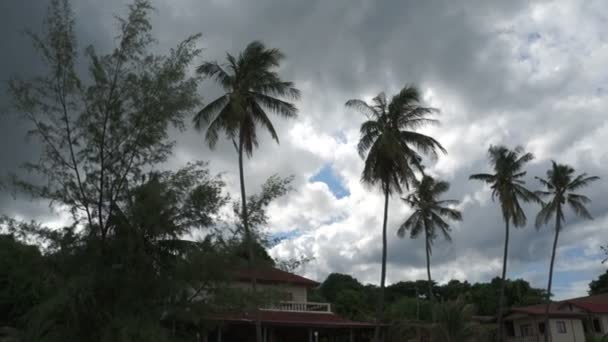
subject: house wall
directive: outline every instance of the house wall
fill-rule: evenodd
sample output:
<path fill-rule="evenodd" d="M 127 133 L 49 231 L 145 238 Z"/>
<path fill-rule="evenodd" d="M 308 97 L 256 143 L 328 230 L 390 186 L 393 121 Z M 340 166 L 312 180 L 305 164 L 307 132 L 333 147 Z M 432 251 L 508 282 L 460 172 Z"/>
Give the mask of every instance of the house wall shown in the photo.
<path fill-rule="evenodd" d="M 525 325 L 530 325 L 531 330 L 531 334 L 534 335 L 538 334 L 538 321 L 536 320 L 532 317 L 524 317 L 526 318 L 522 318 L 513 320 L 514 328 L 514 333 L 516 337 L 521 337 L 522 335 L 521 327 Z"/>
<path fill-rule="evenodd" d="M 549 325 L 551 332 L 552 342 L 585 342 L 585 337 L 582 322 L 580 319 L 555 318 L 557 319 L 549 319 Z M 515 337 L 522 337 L 521 327 L 525 325 L 530 325 L 530 335 L 540 335 L 539 328 L 539 323 L 544 323 L 544 318 L 539 316 L 540 317 L 527 317 L 514 319 L 513 321 Z M 558 321 L 561 321 L 565 323 L 566 333 L 558 333 Z"/>
<path fill-rule="evenodd" d="M 299 302 L 307 302 L 307 288 L 303 286 L 299 286 L 284 284 L 257 284 L 257 288 L 262 291 L 267 290 L 283 292 L 289 293 L 292 297 L 290 301 Z M 251 289 L 251 282 L 233 282 L 232 286 L 243 289 Z"/>
<path fill-rule="evenodd" d="M 549 323 L 551 331 L 552 342 L 585 342 L 585 337 L 583 329 L 582 322 L 580 319 L 572 319 L 560 318 L 558 319 L 550 319 Z M 558 333 L 558 322 L 565 322 L 566 333 Z"/>

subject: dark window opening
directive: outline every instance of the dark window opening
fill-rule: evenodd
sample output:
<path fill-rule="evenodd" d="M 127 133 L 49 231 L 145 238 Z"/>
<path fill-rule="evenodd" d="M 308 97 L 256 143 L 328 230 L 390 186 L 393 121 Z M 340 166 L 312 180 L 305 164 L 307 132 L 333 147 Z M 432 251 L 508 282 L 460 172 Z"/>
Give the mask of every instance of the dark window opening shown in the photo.
<path fill-rule="evenodd" d="M 598 333 L 601 333 L 601 327 L 599 319 L 595 318 L 593 321 L 594 331 Z"/>
<path fill-rule="evenodd" d="M 506 334 L 510 337 L 514 337 L 515 335 L 515 330 L 514 325 L 512 321 L 507 321 L 504 323 Z"/>
<path fill-rule="evenodd" d="M 545 323 L 543 322 L 539 323 L 538 326 L 539 334 L 544 335 L 545 333 Z"/>
<path fill-rule="evenodd" d="M 566 327 L 565 321 L 557 321 L 557 327 L 558 333 L 565 333 L 567 332 Z"/>

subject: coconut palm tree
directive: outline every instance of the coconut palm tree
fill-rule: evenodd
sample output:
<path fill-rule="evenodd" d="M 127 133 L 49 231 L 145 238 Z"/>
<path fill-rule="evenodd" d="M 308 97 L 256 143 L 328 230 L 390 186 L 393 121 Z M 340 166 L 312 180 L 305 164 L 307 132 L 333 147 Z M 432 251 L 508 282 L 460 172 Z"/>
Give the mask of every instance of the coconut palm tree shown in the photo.
<path fill-rule="evenodd" d="M 384 293 L 386 273 L 387 238 L 387 224 L 389 197 L 394 193 L 402 193 L 402 186 L 409 188 L 410 183 L 414 180 L 416 171 L 423 171 L 421 153 L 433 157 L 437 157 L 437 150 L 446 152 L 439 142 L 433 138 L 414 131 L 427 124 L 434 124 L 438 121 L 430 118 L 438 109 L 422 106 L 419 90 L 413 86 L 406 86 L 388 102 L 385 94 L 381 93 L 373 98 L 371 105 L 360 99 L 353 99 L 346 102 L 346 107 L 357 110 L 366 115 L 367 119 L 360 127 L 361 136 L 358 145 L 358 151 L 361 157 L 366 159 L 362 173 L 361 181 L 370 186 L 380 188 L 385 195 L 382 234 L 382 256 L 380 286 L 380 294 L 378 299 L 377 318 L 381 322 L 384 306 Z M 380 325 L 375 329 L 374 340 L 379 341 Z"/>
<path fill-rule="evenodd" d="M 415 210 L 404 222 L 397 231 L 398 237 L 403 238 L 408 230 L 411 238 L 417 238 L 424 232 L 426 255 L 426 261 L 428 281 L 428 290 L 429 300 L 433 301 L 432 286 L 432 282 L 430 268 L 430 257 L 432 253 L 432 245 L 439 231 L 447 241 L 451 241 L 449 224 L 444 221 L 445 218 L 457 221 L 462 221 L 462 213 L 456 209 L 449 207 L 451 205 L 457 205 L 459 202 L 455 200 L 440 200 L 441 195 L 449 190 L 450 184 L 444 181 L 437 181 L 431 176 L 425 175 L 420 182 L 414 182 L 414 192 L 408 195 L 403 201 Z"/>
<path fill-rule="evenodd" d="M 527 202 L 540 202 L 537 196 L 525 187 L 525 182 L 521 179 L 527 174 L 523 167 L 534 158 L 533 154 L 524 152 L 523 148 L 517 146 L 513 151 L 503 146 L 490 146 L 488 153 L 489 160 L 494 170 L 493 174 L 484 173 L 471 175 L 468 179 L 480 180 L 490 185 L 492 192 L 492 199 L 498 199 L 505 224 L 505 238 L 503 260 L 498 312 L 498 338 L 500 342 L 503 338 L 503 328 L 502 319 L 504 303 L 504 293 L 507 265 L 510 222 L 517 228 L 525 225 L 527 220 L 525 213 L 521 206 L 520 201 Z"/>
<path fill-rule="evenodd" d="M 591 202 L 590 198 L 573 192 L 582 188 L 599 179 L 599 177 L 593 176 L 589 176 L 585 173 L 580 174 L 575 176 L 575 170 L 568 165 L 562 164 L 558 164 L 552 160 L 552 166 L 546 173 L 546 178 L 536 177 L 546 190 L 536 192 L 536 194 L 542 198 L 547 198 L 548 202 L 543 205 L 536 218 L 536 227 L 539 228 L 544 224 L 548 223 L 552 217 L 555 217 L 555 229 L 549 271 L 549 275 L 546 295 L 545 324 L 548 328 L 550 299 L 554 264 L 559 235 L 562 228 L 562 224 L 565 220 L 564 213 L 564 206 L 568 205 L 577 216 L 587 219 L 593 219 L 585 205 Z M 550 329 L 546 328 L 545 341 L 548 342 L 549 334 Z"/>
<path fill-rule="evenodd" d="M 434 341 L 457 342 L 462 342 L 474 340 L 482 340 L 483 334 L 483 330 L 480 324 L 473 319 L 476 311 L 475 305 L 467 304 L 461 299 L 455 301 L 445 302 L 435 304 L 433 308 L 433 323 L 429 326 L 431 335 Z M 478 336 L 478 339 L 473 338 Z"/>
<path fill-rule="evenodd" d="M 241 200 L 241 219 L 248 251 L 249 267 L 253 267 L 254 259 L 252 233 L 248 223 L 247 205 L 243 165 L 243 155 L 252 156 L 254 148 L 258 146 L 257 127 L 261 126 L 268 131 L 273 139 L 278 143 L 278 135 L 267 113 L 273 112 L 284 118 L 296 118 L 297 110 L 294 104 L 282 99 L 295 100 L 300 98 L 300 93 L 291 82 L 283 81 L 273 69 L 279 66 L 284 57 L 283 53 L 276 49 L 267 48 L 262 42 L 255 41 L 250 43 L 237 57 L 227 53 L 226 62 L 223 66 L 213 61 L 204 63 L 197 68 L 197 72 L 216 81 L 223 88 L 224 94 L 208 104 L 196 114 L 193 120 L 196 129 L 201 130 L 206 127 L 205 138 L 211 149 L 215 146 L 222 132 L 231 140 L 238 154 Z M 256 323 L 257 339 L 261 342 L 261 328 Z M 256 280 L 253 276 L 252 285 L 254 292 L 256 287 Z"/>

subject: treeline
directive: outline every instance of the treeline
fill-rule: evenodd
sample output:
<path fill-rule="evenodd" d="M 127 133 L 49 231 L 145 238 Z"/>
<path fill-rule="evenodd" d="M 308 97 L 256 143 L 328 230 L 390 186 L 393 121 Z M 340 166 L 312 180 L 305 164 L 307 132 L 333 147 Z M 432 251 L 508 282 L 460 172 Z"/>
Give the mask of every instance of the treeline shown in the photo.
<path fill-rule="evenodd" d="M 311 300 L 327 301 L 332 303 L 335 310 L 346 317 L 356 320 L 372 320 L 375 314 L 375 303 L 380 290 L 377 286 L 369 284 L 364 285 L 350 275 L 331 273 L 318 289 L 311 291 Z M 393 322 L 404 320 L 413 320 L 432 321 L 432 303 L 428 297 L 427 289 L 429 288 L 427 279 L 415 281 L 403 281 L 392 284 L 386 287 L 385 297 L 387 305 L 387 319 Z M 475 315 L 486 316 L 492 316 L 496 314 L 500 292 L 500 278 L 495 278 L 491 281 L 486 283 L 476 283 L 472 284 L 466 281 L 452 280 L 442 286 L 432 282 L 433 295 L 436 301 L 443 302 L 460 300 L 475 306 Z M 545 297 L 545 290 L 531 287 L 528 282 L 522 279 L 507 280 L 505 288 L 506 306 L 520 306 L 538 304 L 543 302 Z"/>

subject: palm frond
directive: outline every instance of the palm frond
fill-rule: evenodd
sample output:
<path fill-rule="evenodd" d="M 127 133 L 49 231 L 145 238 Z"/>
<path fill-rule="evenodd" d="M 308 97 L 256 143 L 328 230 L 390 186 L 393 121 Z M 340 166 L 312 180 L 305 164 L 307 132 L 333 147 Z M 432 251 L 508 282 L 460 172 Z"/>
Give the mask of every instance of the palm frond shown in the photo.
<path fill-rule="evenodd" d="M 259 93 L 252 93 L 254 100 L 270 110 L 286 118 L 295 118 L 298 112 L 297 108 L 294 104 L 266 95 Z"/>
<path fill-rule="evenodd" d="M 426 155 L 430 156 L 433 158 L 437 158 L 437 150 L 439 150 L 445 154 L 448 152 L 445 149 L 438 141 L 431 137 L 423 134 L 411 131 L 401 131 L 400 136 L 401 140 L 407 144 L 408 143 L 415 147 L 419 151 Z"/>
<path fill-rule="evenodd" d="M 481 173 L 479 174 L 473 174 L 469 176 L 469 179 L 472 180 L 478 180 L 483 181 L 487 183 L 492 183 L 496 180 L 496 176 L 491 174 L 487 174 Z"/>
<path fill-rule="evenodd" d="M 569 191 L 574 191 L 580 188 L 587 186 L 591 183 L 600 179 L 599 177 L 595 176 L 586 176 L 588 175 L 584 173 L 576 177 L 567 187 Z"/>
<path fill-rule="evenodd" d="M 584 204 L 577 200 L 570 197 L 571 198 L 567 198 L 567 202 L 572 209 L 576 214 L 578 216 L 583 217 L 583 218 L 592 220 L 593 218 L 592 216 L 584 205 Z"/>
<path fill-rule="evenodd" d="M 197 73 L 201 74 L 212 79 L 213 79 L 223 87 L 223 89 L 228 91 L 232 89 L 233 79 L 218 63 L 214 62 L 205 62 L 196 69 Z"/>
<path fill-rule="evenodd" d="M 229 101 L 229 95 L 224 95 L 219 97 L 215 100 L 208 104 L 195 115 L 193 119 L 194 126 L 196 130 L 200 131 L 203 125 L 208 125 L 212 121 L 216 114 L 220 112 L 225 108 Z"/>
<path fill-rule="evenodd" d="M 279 81 L 277 82 L 265 83 L 259 84 L 255 84 L 252 88 L 254 92 L 263 94 L 269 96 L 275 97 L 276 96 L 284 97 L 293 100 L 298 100 L 301 96 L 301 92 L 295 88 L 293 82 Z"/>
<path fill-rule="evenodd" d="M 357 99 L 351 99 L 346 102 L 345 105 L 348 108 L 350 108 L 358 111 L 365 115 L 370 119 L 375 115 L 375 113 L 374 109 L 365 102 L 365 101 Z"/>
<path fill-rule="evenodd" d="M 556 201 L 552 200 L 542 206 L 536 217 L 535 223 L 535 227 L 538 229 L 543 225 L 548 223 L 551 218 L 553 214 L 557 212 Z"/>
<path fill-rule="evenodd" d="M 279 138 L 277 133 L 272 123 L 262 108 L 254 101 L 251 106 L 252 113 L 256 121 L 259 121 L 268 131 L 273 139 L 279 144 Z"/>

